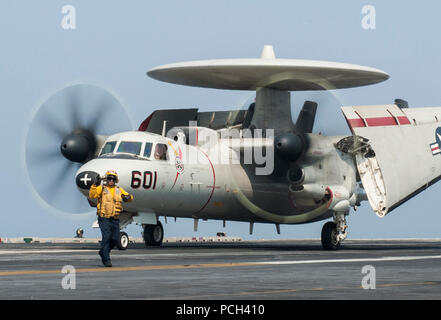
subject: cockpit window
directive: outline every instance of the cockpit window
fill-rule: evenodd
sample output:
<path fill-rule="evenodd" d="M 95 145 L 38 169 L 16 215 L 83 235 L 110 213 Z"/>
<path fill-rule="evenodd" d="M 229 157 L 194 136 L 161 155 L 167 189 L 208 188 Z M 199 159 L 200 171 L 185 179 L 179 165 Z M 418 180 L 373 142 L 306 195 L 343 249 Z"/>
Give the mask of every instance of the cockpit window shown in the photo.
<path fill-rule="evenodd" d="M 144 153 L 144 157 L 148 157 L 146 158 L 150 157 L 152 149 L 152 143 L 148 142 L 145 145 Z"/>
<path fill-rule="evenodd" d="M 116 141 L 110 141 L 112 142 L 107 142 L 104 146 L 102 150 L 100 155 L 109 154 L 109 153 L 113 153 L 113 151 L 116 145 Z"/>
<path fill-rule="evenodd" d="M 140 142 L 134 142 L 122 141 L 119 145 L 117 152 L 120 153 L 127 153 L 132 154 L 139 155 L 141 148 L 142 143 Z"/>
<path fill-rule="evenodd" d="M 158 143 L 155 148 L 154 158 L 157 160 L 167 160 L 167 145 Z"/>

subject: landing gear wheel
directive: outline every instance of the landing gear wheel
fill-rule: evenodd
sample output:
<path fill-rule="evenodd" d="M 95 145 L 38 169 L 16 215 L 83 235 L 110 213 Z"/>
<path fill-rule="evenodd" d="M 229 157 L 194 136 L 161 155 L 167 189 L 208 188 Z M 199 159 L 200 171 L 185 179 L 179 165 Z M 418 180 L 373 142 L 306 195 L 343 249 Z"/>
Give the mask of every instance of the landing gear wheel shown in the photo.
<path fill-rule="evenodd" d="M 333 222 L 328 222 L 323 226 L 321 234 L 321 241 L 323 249 L 328 250 L 336 250 L 340 248 L 341 242 L 337 239 L 338 234 L 337 227 L 335 223 Z"/>
<path fill-rule="evenodd" d="M 124 232 L 120 232 L 119 236 L 119 240 L 117 246 L 119 250 L 126 250 L 128 248 L 129 242 L 129 236 Z"/>
<path fill-rule="evenodd" d="M 160 221 L 158 221 L 156 225 L 145 225 L 144 230 L 144 240 L 146 245 L 151 246 L 159 246 L 162 244 L 163 238 L 164 233 L 162 225 Z"/>

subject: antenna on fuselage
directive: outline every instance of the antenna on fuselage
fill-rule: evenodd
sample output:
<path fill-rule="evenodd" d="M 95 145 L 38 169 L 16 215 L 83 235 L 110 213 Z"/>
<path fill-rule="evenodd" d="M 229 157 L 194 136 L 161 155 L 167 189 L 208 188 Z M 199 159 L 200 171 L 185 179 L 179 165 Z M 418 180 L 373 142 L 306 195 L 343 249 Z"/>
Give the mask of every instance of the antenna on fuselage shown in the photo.
<path fill-rule="evenodd" d="M 169 121 L 165 120 L 163 121 L 162 136 L 165 137 L 166 131 L 166 123 Z"/>

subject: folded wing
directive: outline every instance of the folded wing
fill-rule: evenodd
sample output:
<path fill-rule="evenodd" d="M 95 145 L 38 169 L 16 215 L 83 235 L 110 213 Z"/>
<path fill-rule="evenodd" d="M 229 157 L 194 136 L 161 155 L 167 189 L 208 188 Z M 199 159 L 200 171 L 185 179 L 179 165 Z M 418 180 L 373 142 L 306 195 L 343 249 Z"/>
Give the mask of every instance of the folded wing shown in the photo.
<path fill-rule="evenodd" d="M 376 214 L 382 217 L 406 201 L 427 188 L 441 178 L 441 107 L 431 108 L 407 108 L 393 104 L 390 105 L 341 107 L 353 135 L 357 137 L 354 141 L 353 151 L 361 181 L 366 192 L 370 203 Z"/>

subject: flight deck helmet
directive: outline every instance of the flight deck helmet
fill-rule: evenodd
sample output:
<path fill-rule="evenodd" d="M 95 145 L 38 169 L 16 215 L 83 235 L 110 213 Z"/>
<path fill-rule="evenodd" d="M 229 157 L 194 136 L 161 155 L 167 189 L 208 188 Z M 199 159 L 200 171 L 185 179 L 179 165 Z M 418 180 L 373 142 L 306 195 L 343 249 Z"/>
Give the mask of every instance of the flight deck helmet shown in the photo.
<path fill-rule="evenodd" d="M 119 181 L 117 172 L 113 170 L 108 170 L 106 173 L 106 180 L 110 179 L 108 178 L 113 178 L 115 181 L 115 183 L 118 183 Z"/>

